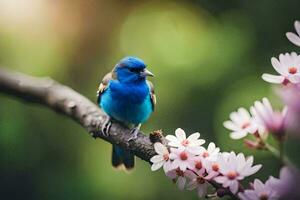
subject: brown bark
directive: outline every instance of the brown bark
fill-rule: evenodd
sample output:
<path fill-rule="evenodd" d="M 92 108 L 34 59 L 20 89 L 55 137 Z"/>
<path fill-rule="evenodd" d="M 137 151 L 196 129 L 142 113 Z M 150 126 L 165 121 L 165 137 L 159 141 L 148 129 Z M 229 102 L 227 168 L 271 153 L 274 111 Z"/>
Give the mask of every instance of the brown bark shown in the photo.
<path fill-rule="evenodd" d="M 61 84 L 49 78 L 39 78 L 12 71 L 5 69 L 0 69 L 0 92 L 12 95 L 28 102 L 36 103 L 47 106 L 51 109 L 68 116 L 74 119 L 78 123 L 82 125 L 94 138 L 101 138 L 113 144 L 116 144 L 130 150 L 138 157 L 148 162 L 155 153 L 152 142 L 150 141 L 149 137 L 145 136 L 142 132 L 139 133 L 137 139 L 127 142 L 130 136 L 130 129 L 117 122 L 113 123 L 110 129 L 109 136 L 105 137 L 101 131 L 101 127 L 107 116 L 99 107 L 88 99 L 69 87 Z"/>

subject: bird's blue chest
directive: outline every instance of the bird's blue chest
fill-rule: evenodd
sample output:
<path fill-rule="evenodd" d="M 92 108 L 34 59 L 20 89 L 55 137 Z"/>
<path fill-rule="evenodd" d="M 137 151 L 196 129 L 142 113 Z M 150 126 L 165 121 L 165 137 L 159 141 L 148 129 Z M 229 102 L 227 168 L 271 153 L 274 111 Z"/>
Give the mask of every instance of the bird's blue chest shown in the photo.
<path fill-rule="evenodd" d="M 118 82 L 111 81 L 106 91 L 102 94 L 101 99 L 100 105 L 107 114 L 116 119 L 125 123 L 137 124 L 145 122 L 149 118 L 152 111 L 152 106 L 150 96 L 149 88 L 146 83 L 136 84 L 122 84 Z"/>

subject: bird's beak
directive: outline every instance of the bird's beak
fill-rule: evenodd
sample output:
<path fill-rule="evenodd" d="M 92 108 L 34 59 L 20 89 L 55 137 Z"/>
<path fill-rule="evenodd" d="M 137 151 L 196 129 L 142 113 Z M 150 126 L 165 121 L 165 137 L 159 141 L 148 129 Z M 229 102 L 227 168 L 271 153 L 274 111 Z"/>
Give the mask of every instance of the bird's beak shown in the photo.
<path fill-rule="evenodd" d="M 154 74 L 148 70 L 146 69 L 145 69 L 139 74 L 144 77 L 149 76 L 155 77 L 154 76 Z"/>

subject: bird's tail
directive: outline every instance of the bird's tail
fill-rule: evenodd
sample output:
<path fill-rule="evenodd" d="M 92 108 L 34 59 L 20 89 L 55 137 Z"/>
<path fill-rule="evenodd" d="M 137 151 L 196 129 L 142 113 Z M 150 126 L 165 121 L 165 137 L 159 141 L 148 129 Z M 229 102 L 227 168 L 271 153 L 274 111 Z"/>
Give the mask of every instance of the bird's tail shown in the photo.
<path fill-rule="evenodd" d="M 133 169 L 135 160 L 134 158 L 134 154 L 131 151 L 127 150 L 124 149 L 116 145 L 113 145 L 112 154 L 112 163 L 113 167 L 117 167 L 123 164 L 127 170 Z"/>

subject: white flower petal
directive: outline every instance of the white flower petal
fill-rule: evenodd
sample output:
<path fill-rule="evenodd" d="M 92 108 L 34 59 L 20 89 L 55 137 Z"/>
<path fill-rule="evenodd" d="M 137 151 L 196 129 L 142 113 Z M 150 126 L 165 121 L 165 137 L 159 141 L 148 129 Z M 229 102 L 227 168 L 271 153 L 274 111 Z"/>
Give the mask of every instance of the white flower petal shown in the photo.
<path fill-rule="evenodd" d="M 229 187 L 231 192 L 234 194 L 236 194 L 238 190 L 239 185 L 238 182 L 239 181 L 233 181 L 230 186 L 231 187 Z"/>
<path fill-rule="evenodd" d="M 170 153 L 169 155 L 169 159 L 174 160 L 179 156 L 175 153 Z"/>
<path fill-rule="evenodd" d="M 262 75 L 262 79 L 270 83 L 274 83 L 279 84 L 283 83 L 285 79 L 284 77 L 279 75 L 280 76 L 274 75 L 273 75 L 265 73 L 265 74 Z"/>
<path fill-rule="evenodd" d="M 177 138 L 180 142 L 186 139 L 186 135 L 183 129 L 179 128 L 177 128 L 175 132 L 175 134 Z"/>
<path fill-rule="evenodd" d="M 298 46 L 300 46 L 300 37 L 294 33 L 290 32 L 288 32 L 287 34 L 286 32 L 286 37 L 287 37 L 289 41 Z"/>
<path fill-rule="evenodd" d="M 173 179 L 177 178 L 177 174 L 175 170 L 171 170 L 167 172 L 166 175 L 168 177 L 171 179 Z"/>
<path fill-rule="evenodd" d="M 251 167 L 253 164 L 253 160 L 254 160 L 253 156 L 251 156 L 247 158 L 246 163 L 244 168 L 246 169 L 251 168 Z"/>
<path fill-rule="evenodd" d="M 170 172 L 168 171 L 172 170 L 171 162 L 170 161 L 166 161 L 168 162 L 165 162 L 163 166 L 163 171 L 164 169 L 165 173 Z"/>
<path fill-rule="evenodd" d="M 162 144 L 158 142 L 157 142 L 154 144 L 154 148 L 156 152 L 157 153 L 161 155 L 168 153 L 167 147 Z"/>
<path fill-rule="evenodd" d="M 172 141 L 177 141 L 177 138 L 173 135 L 168 135 L 167 134 L 166 139 L 171 142 Z"/>
<path fill-rule="evenodd" d="M 300 21 L 295 21 L 294 24 L 294 26 L 298 35 L 300 35 Z"/>
<path fill-rule="evenodd" d="M 214 152 L 216 155 L 220 152 L 220 148 L 218 147 L 216 148 L 215 148 Z"/>
<path fill-rule="evenodd" d="M 225 188 L 229 187 L 232 183 L 232 181 L 228 180 L 223 183 L 223 187 Z"/>
<path fill-rule="evenodd" d="M 222 184 L 228 180 L 227 177 L 223 176 L 217 176 L 219 177 L 215 177 L 214 180 L 219 183 Z"/>
<path fill-rule="evenodd" d="M 197 191 L 198 197 L 200 197 L 201 198 L 205 196 L 207 192 L 207 184 L 205 183 L 200 186 L 199 185 Z"/>
<path fill-rule="evenodd" d="M 178 188 L 181 190 L 183 190 L 185 186 L 186 182 L 186 178 L 182 177 L 178 177 L 177 184 Z"/>
<path fill-rule="evenodd" d="M 243 121 L 237 112 L 234 112 L 230 113 L 229 117 L 235 124 L 239 125 L 243 123 Z"/>
<path fill-rule="evenodd" d="M 240 174 L 244 176 L 249 176 L 254 174 L 261 169 L 262 165 L 258 164 L 260 165 L 256 165 L 250 168 L 251 169 L 246 169 L 248 170 L 244 172 L 244 171 Z"/>
<path fill-rule="evenodd" d="M 287 75 L 287 69 L 282 66 L 280 62 L 279 62 L 277 58 L 273 57 L 272 56 L 271 61 L 272 65 L 275 70 L 280 74 L 283 75 Z"/>
<path fill-rule="evenodd" d="M 157 162 L 159 163 L 154 163 L 151 167 L 151 169 L 152 171 L 156 171 L 157 170 L 163 166 L 164 162 Z"/>
<path fill-rule="evenodd" d="M 250 166 L 253 164 L 254 158 L 253 156 L 249 156 L 248 158 L 247 156 L 247 164 L 248 162 Z"/>
<path fill-rule="evenodd" d="M 205 143 L 205 140 L 203 139 L 199 139 L 197 140 L 192 142 L 193 146 L 200 146 Z"/>
<path fill-rule="evenodd" d="M 242 107 L 238 109 L 238 112 L 240 116 L 242 116 L 244 120 L 249 120 L 250 118 L 249 112 L 244 108 Z"/>
<path fill-rule="evenodd" d="M 210 142 L 208 146 L 207 151 L 211 153 L 214 151 L 216 147 L 215 143 L 211 142 Z"/>
<path fill-rule="evenodd" d="M 217 176 L 218 174 L 219 176 L 219 173 L 214 171 L 212 171 L 206 176 L 205 177 L 206 180 L 210 180 Z"/>
<path fill-rule="evenodd" d="M 224 127 L 228 129 L 233 131 L 237 131 L 241 129 L 235 124 L 231 121 L 225 121 L 223 124 Z"/>
<path fill-rule="evenodd" d="M 187 168 L 188 163 L 186 162 L 179 162 L 179 166 L 177 166 L 181 169 L 179 170 L 185 171 Z"/>
<path fill-rule="evenodd" d="M 192 134 L 186 139 L 189 141 L 197 140 L 200 136 L 200 134 L 201 133 L 197 132 Z"/>
<path fill-rule="evenodd" d="M 172 147 L 181 147 L 182 145 L 177 141 L 175 142 L 169 142 L 168 145 Z"/>
<path fill-rule="evenodd" d="M 187 147 L 187 151 L 192 154 L 195 155 L 200 155 L 201 153 L 202 148 L 199 146 L 190 146 L 192 147 Z"/>
<path fill-rule="evenodd" d="M 230 133 L 230 137 L 233 139 L 240 139 L 246 136 L 247 136 L 248 133 L 246 132 L 248 131 L 242 130 L 241 131 L 235 132 Z"/>
<path fill-rule="evenodd" d="M 263 103 L 267 110 L 268 110 L 269 114 L 273 114 L 273 109 L 269 100 L 268 100 L 265 96 L 262 100 Z"/>
<path fill-rule="evenodd" d="M 163 156 L 159 155 L 157 155 L 153 156 L 150 160 L 150 162 L 155 163 L 160 162 L 164 160 Z"/>
<path fill-rule="evenodd" d="M 274 112 L 272 112 L 268 109 L 267 109 L 265 105 L 259 101 L 255 101 L 254 106 L 256 111 L 264 123 L 270 121 L 271 117 L 272 119 L 273 113 Z"/>
<path fill-rule="evenodd" d="M 263 192 L 264 191 L 264 187 L 265 187 L 263 183 L 258 179 L 255 179 L 253 184 L 254 190 L 258 191 L 259 192 Z"/>
<path fill-rule="evenodd" d="M 289 59 L 290 55 L 287 53 L 285 54 L 281 54 L 279 55 L 279 59 L 281 63 L 281 64 L 285 65 L 286 68 L 290 63 L 289 64 Z"/>
<path fill-rule="evenodd" d="M 167 135 L 166 138 L 169 142 L 168 145 L 171 146 L 175 146 L 176 147 L 181 145 L 177 138 L 178 137 L 176 137 L 173 135 Z"/>
<path fill-rule="evenodd" d="M 236 158 L 236 161 L 238 165 L 237 166 L 237 170 L 239 171 L 244 168 L 245 164 L 246 164 L 246 160 L 244 154 L 243 153 L 239 153 Z"/>

